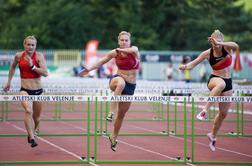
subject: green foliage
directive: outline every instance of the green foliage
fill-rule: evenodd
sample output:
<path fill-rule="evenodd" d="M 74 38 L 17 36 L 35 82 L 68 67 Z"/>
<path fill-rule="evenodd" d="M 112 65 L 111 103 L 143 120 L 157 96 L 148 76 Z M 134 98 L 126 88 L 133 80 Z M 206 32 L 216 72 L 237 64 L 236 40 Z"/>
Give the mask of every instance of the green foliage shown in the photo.
<path fill-rule="evenodd" d="M 248 11 L 252 12 L 252 1 L 250 0 L 237 0 L 236 4 L 239 5 L 243 5 L 244 8 Z"/>
<path fill-rule="evenodd" d="M 228 40 L 232 40 L 238 42 L 242 50 L 251 50 L 250 42 L 252 38 L 251 24 L 252 17 L 251 12 L 244 10 L 243 4 L 239 4 L 237 0 L 231 0 L 227 1 L 219 0 L 138 0 L 126 0 L 122 1 L 114 0 L 70 0 L 42 0 L 0 0 L 0 49 L 21 49 L 23 38 L 27 35 L 35 35 L 38 39 L 38 48 L 54 49 L 61 48 L 65 49 L 72 48 L 83 49 L 86 42 L 92 39 L 97 39 L 100 43 L 100 49 L 109 49 L 117 47 L 117 36 L 120 31 L 125 30 L 132 33 L 132 43 L 141 49 L 148 50 L 202 50 L 209 47 L 207 39 L 214 29 L 220 29 Z"/>

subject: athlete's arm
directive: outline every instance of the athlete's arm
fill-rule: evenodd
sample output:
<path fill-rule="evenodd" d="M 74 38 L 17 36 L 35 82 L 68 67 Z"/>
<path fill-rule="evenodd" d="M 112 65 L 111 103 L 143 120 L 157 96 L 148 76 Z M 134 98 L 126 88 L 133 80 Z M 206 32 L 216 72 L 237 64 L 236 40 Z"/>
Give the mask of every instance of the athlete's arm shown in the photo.
<path fill-rule="evenodd" d="M 179 68 L 181 70 L 190 70 L 192 69 L 204 60 L 208 58 L 210 51 L 210 49 L 207 50 L 202 52 L 197 58 L 190 62 L 184 65 L 180 65 Z"/>
<path fill-rule="evenodd" d="M 32 70 L 45 77 L 49 76 L 48 75 L 48 73 L 45 59 L 42 53 L 37 53 L 38 63 L 39 63 L 39 67 L 34 66 Z"/>
<path fill-rule="evenodd" d="M 222 42 L 218 41 L 214 38 L 213 37 L 209 37 L 208 40 L 209 42 L 214 44 L 215 45 L 225 46 L 223 47 L 229 51 L 232 49 L 238 49 L 239 47 L 240 46 L 236 43 L 231 41 L 229 42 Z"/>
<path fill-rule="evenodd" d="M 233 42 L 222 42 L 218 44 L 221 45 L 225 47 L 226 48 L 227 47 L 228 48 L 235 49 L 239 48 L 239 45 L 237 43 Z"/>
<path fill-rule="evenodd" d="M 83 70 L 80 71 L 78 75 L 80 76 L 88 74 L 89 72 L 93 70 L 98 68 L 109 61 L 116 56 L 116 50 L 114 50 L 116 49 L 112 50 L 109 52 L 97 62 L 91 66 L 87 67 L 85 66 Z"/>
<path fill-rule="evenodd" d="M 139 58 L 140 58 L 138 47 L 134 46 L 132 46 L 128 48 L 117 48 L 116 51 L 124 53 L 129 53 L 134 55 Z"/>
<path fill-rule="evenodd" d="M 15 73 L 15 70 L 18 63 L 20 54 L 18 52 L 15 56 L 13 61 L 11 65 L 9 70 L 8 79 L 6 83 L 3 87 L 3 89 L 5 92 L 9 90 L 10 88 L 11 81 Z"/>

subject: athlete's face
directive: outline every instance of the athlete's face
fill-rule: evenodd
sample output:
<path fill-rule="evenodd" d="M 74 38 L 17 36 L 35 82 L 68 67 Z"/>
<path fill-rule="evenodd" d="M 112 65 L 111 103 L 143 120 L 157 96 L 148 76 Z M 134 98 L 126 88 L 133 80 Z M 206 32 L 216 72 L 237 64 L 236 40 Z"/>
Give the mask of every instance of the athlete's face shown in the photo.
<path fill-rule="evenodd" d="M 35 51 L 36 47 L 36 41 L 32 39 L 26 39 L 25 44 L 24 42 L 24 47 L 25 51 L 29 54 L 31 54 Z"/>
<path fill-rule="evenodd" d="M 216 33 L 212 33 L 211 38 L 212 38 L 217 42 L 223 42 L 223 38 L 218 34 Z M 212 41 L 211 43 L 213 47 L 217 48 L 221 48 L 221 46 Z"/>
<path fill-rule="evenodd" d="M 129 36 L 127 35 L 123 35 L 125 34 L 121 35 L 118 41 L 119 47 L 122 48 L 126 48 L 130 47 L 131 42 Z"/>

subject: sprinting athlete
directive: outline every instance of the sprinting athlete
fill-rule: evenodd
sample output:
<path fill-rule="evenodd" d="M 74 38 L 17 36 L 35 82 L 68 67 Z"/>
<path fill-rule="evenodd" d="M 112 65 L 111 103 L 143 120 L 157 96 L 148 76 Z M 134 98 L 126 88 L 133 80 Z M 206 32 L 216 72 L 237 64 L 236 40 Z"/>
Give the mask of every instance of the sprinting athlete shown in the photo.
<path fill-rule="evenodd" d="M 3 89 L 6 93 L 10 89 L 11 81 L 15 73 L 16 66 L 19 66 L 21 81 L 20 95 L 41 95 L 43 92 L 41 80 L 41 76 L 48 76 L 46 64 L 43 54 L 36 51 L 37 39 L 33 36 L 27 36 L 24 40 L 23 45 L 25 50 L 16 54 L 13 62 L 10 67 L 7 83 L 4 85 Z M 40 120 L 40 116 L 42 111 L 42 103 L 39 101 L 32 101 L 34 102 L 26 101 L 20 101 L 25 111 L 24 120 L 25 127 L 27 131 L 28 135 L 27 140 L 31 147 L 35 147 L 38 145 L 35 139 L 35 133 L 38 129 L 39 124 Z"/>
<path fill-rule="evenodd" d="M 231 70 L 230 72 L 232 62 L 231 51 L 233 49 L 238 49 L 238 44 L 234 42 L 224 42 L 224 36 L 219 30 L 215 30 L 208 39 L 208 41 L 212 46 L 212 47 L 204 51 L 194 60 L 189 63 L 180 66 L 179 69 L 182 70 L 192 69 L 204 60 L 207 59 L 212 68 L 212 73 L 208 81 L 207 85 L 210 91 L 210 96 L 232 96 L 232 85 Z M 212 131 L 209 133 L 207 135 L 210 141 L 209 146 L 212 151 L 215 151 L 216 135 L 221 126 L 223 121 L 227 115 L 228 111 L 231 106 L 231 103 L 225 102 L 219 102 L 219 111 L 214 120 Z M 207 102 L 205 106 L 201 112 L 196 116 L 200 120 L 207 120 L 207 111 L 215 103 Z"/>
<path fill-rule="evenodd" d="M 95 64 L 83 70 L 78 74 L 85 75 L 92 70 L 96 69 L 100 66 L 106 63 L 114 58 L 118 69 L 116 74 L 112 76 L 109 82 L 109 88 L 113 91 L 114 95 L 133 95 L 136 87 L 136 78 L 140 63 L 140 55 L 137 46 L 131 46 L 131 34 L 125 31 L 121 31 L 118 36 L 118 40 L 119 48 L 114 49 L 110 51 L 99 61 Z M 117 138 L 118 134 L 122 125 L 123 120 L 126 113 L 130 109 L 131 102 L 111 102 L 111 112 L 117 112 L 117 114 L 114 125 L 114 129 L 112 133 L 109 137 L 111 144 L 111 149 L 116 152 Z"/>

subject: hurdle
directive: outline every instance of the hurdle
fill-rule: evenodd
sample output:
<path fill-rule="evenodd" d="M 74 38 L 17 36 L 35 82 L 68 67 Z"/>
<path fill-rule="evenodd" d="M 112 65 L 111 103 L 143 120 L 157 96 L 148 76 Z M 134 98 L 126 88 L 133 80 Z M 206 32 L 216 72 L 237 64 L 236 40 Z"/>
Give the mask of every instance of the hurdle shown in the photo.
<path fill-rule="evenodd" d="M 90 95 L 88 94 L 97 95 L 103 95 L 103 94 L 107 95 L 109 94 L 109 90 L 108 89 L 102 90 L 104 89 L 86 89 L 88 88 L 83 89 L 82 87 L 78 88 L 69 87 L 63 86 L 64 89 L 65 87 L 65 91 L 66 92 L 62 93 L 61 87 L 59 90 L 54 90 L 55 86 L 52 86 L 50 90 L 50 87 L 45 88 L 45 93 L 48 94 L 61 94 L 68 93 L 66 94 L 71 94 Z M 245 121 L 249 121 L 248 120 L 244 120 L 243 109 L 243 103 L 237 103 L 236 111 L 237 113 L 237 117 L 236 121 L 238 122 L 237 125 L 235 134 L 236 133 L 240 133 L 241 131 L 238 130 L 243 130 Z M 58 121 L 62 120 L 70 120 L 68 119 L 62 119 L 61 115 L 62 113 L 61 102 L 57 102 L 56 101 L 54 111 L 53 109 L 55 119 L 53 119 Z M 174 120 L 174 129 L 171 134 L 176 134 L 177 126 L 177 121 L 180 121 L 177 119 L 177 112 L 178 104 L 176 101 L 174 104 L 174 119 L 170 118 L 169 122 L 170 121 Z M 12 119 L 8 119 L 8 112 L 9 108 L 8 106 L 8 102 L 6 103 L 2 103 L 2 116 L 1 120 L 10 120 Z M 196 89 L 192 90 L 186 89 L 185 90 L 181 89 L 174 89 L 173 91 L 175 95 L 179 93 L 185 94 L 194 92 L 203 91 L 200 89 Z M 138 89 L 138 92 L 144 93 L 157 95 L 157 96 L 162 94 L 165 93 L 161 88 L 160 90 L 156 90 L 154 91 L 155 93 L 149 91 L 149 89 Z M 156 102 L 157 108 L 157 117 L 161 116 L 162 118 L 164 115 L 164 107 L 162 103 L 158 102 Z M 107 127 L 106 122 L 102 122 L 100 126 L 100 131 L 108 131 L 105 129 L 103 130 L 103 123 L 105 124 L 105 128 L 108 128 Z M 214 111 L 210 111 L 210 115 L 214 116 L 216 111 L 215 107 L 213 110 Z M 9 94 L 17 93 L 20 89 L 15 89 Z M 162 119 L 155 119 L 161 121 L 166 121 L 166 117 Z M 101 103 L 100 108 L 101 113 L 104 105 L 102 104 Z M 71 105 L 70 109 L 72 110 L 74 109 L 74 105 L 69 104 Z M 100 119 L 103 119 L 102 114 L 100 114 Z M 78 121 L 78 119 L 71 119 L 74 121 Z M 172 90 L 166 90 L 166 92 L 170 92 Z M 108 106 L 105 106 L 106 110 L 108 110 Z M 241 118 L 238 118 L 240 114 Z M 246 133 L 242 132 L 243 134 L 244 135 Z M 62 85 L 57 86 L 62 87 Z M 170 112 L 172 111 L 171 109 Z M 240 125 L 238 124 L 241 123 Z"/>
<path fill-rule="evenodd" d="M 115 98 L 112 96 L 103 97 L 99 96 L 95 96 L 95 113 L 94 134 L 94 157 L 90 160 L 97 164 L 183 164 L 187 163 L 187 161 L 188 157 L 186 156 L 187 152 L 187 147 L 186 149 L 187 144 L 186 140 L 187 136 L 187 128 L 186 121 L 187 123 L 186 116 L 186 98 L 182 99 L 181 102 L 183 102 L 185 106 L 184 109 L 184 132 L 183 139 L 184 137 L 183 146 L 183 160 L 178 160 L 175 156 L 173 159 L 169 160 L 162 160 L 164 161 L 156 160 L 110 160 L 100 160 L 97 155 L 98 148 L 97 137 L 100 136 L 107 137 L 106 133 L 103 134 L 105 135 L 100 135 L 100 133 L 97 133 L 98 129 L 97 130 L 98 122 L 98 101 L 122 101 L 119 99 Z M 132 96 L 128 96 L 129 100 L 123 100 L 126 101 L 131 101 L 140 102 L 137 100 L 137 96 L 131 97 Z M 172 101 L 168 95 L 168 97 L 166 96 L 167 97 L 163 97 L 164 101 Z M 145 134 L 137 134 L 137 136 L 148 136 Z M 147 101 L 145 102 L 150 102 L 147 98 Z M 163 135 L 161 134 L 156 134 L 159 135 Z M 135 99 L 135 100 L 133 99 L 134 97 Z M 146 96 L 141 96 L 144 97 Z"/>
<path fill-rule="evenodd" d="M 246 162 L 224 161 L 196 161 L 195 158 L 195 137 L 200 135 L 195 134 L 195 117 L 195 101 L 198 102 L 216 102 L 209 99 L 224 99 L 224 102 L 231 102 L 240 100 L 240 103 L 250 102 L 251 104 L 252 100 L 252 97 L 241 97 L 237 96 L 233 97 L 228 97 L 218 96 L 216 97 L 169 97 L 169 101 L 167 104 L 167 108 L 169 108 L 169 102 L 180 101 L 184 98 L 184 106 L 183 104 L 184 110 L 184 134 L 178 136 L 182 136 L 184 139 L 184 153 L 181 158 L 181 162 L 173 161 L 138 161 L 126 160 L 128 161 L 122 160 L 113 161 L 107 160 L 99 160 L 97 157 L 97 138 L 98 134 L 96 132 L 94 139 L 95 144 L 94 147 L 95 148 L 94 153 L 95 151 L 94 158 L 91 160 L 95 163 L 100 164 L 154 164 L 169 164 L 180 163 L 203 164 L 226 164 L 245 165 L 252 164 L 252 162 Z M 187 107 L 186 102 L 189 102 L 187 101 L 191 101 L 192 106 L 191 121 L 191 134 L 187 134 L 187 116 L 186 118 L 187 111 Z M 187 138 L 191 136 L 191 155 L 189 156 L 187 155 L 188 151 L 187 146 Z M 131 98 L 126 101 L 138 101 Z M 95 123 L 97 123 L 97 115 L 96 113 L 95 119 Z M 101 100 L 96 98 L 96 104 L 97 106 L 97 101 Z M 119 99 L 116 101 L 124 101 L 126 100 L 119 100 Z M 243 137 L 240 135 L 235 135 L 238 136 Z M 95 109 L 97 112 L 97 107 Z M 224 135 L 220 135 L 218 136 L 222 136 Z M 94 125 L 97 126 L 97 124 Z"/>
<path fill-rule="evenodd" d="M 13 95 L 0 95 L 0 102 L 4 102 L 5 103 L 9 102 L 26 101 L 40 101 L 53 102 L 62 101 L 64 100 L 70 102 L 87 102 L 87 108 L 86 106 L 87 115 L 86 128 L 86 133 L 79 133 L 73 134 L 75 133 L 67 134 L 62 133 L 56 134 L 52 134 L 40 133 L 37 135 L 38 139 L 43 141 L 42 135 L 43 136 L 86 136 L 86 155 L 81 156 L 79 157 L 75 160 L 69 160 L 61 161 L 63 160 L 43 161 L 0 161 L 0 165 L 7 165 L 20 164 L 24 165 L 37 164 L 85 164 L 90 163 L 90 137 L 91 133 L 90 131 L 91 107 L 90 101 L 91 101 L 92 96 L 88 96 L 60 95 L 47 95 L 33 96 Z M 27 136 L 27 134 L 0 134 L 0 137 L 22 137 Z M 76 158 L 76 154 L 74 157 Z"/>
<path fill-rule="evenodd" d="M 198 101 L 203 100 L 201 96 L 200 98 L 194 97 L 192 99 L 192 115 L 191 120 L 192 118 L 191 129 L 192 127 L 191 134 L 191 157 L 190 155 L 191 160 L 187 162 L 189 163 L 196 164 L 212 164 L 231 165 L 251 165 L 252 163 L 252 162 L 244 162 L 226 161 L 196 161 L 195 158 L 195 137 L 197 136 L 195 133 L 194 125 L 195 119 L 194 121 L 195 113 L 195 101 Z M 240 103 L 242 104 L 242 111 L 241 113 L 243 118 L 244 116 L 243 107 L 243 103 L 249 102 L 250 104 L 252 101 L 252 97 L 243 97 L 237 96 L 239 97 L 225 97 L 229 100 L 223 102 L 232 102 L 233 99 L 241 99 Z M 233 135 L 233 136 L 246 137 L 252 137 L 249 135 L 243 135 L 243 131 L 242 133 L 238 133 Z M 237 119 L 239 123 L 239 109 L 237 109 L 236 113 L 238 113 Z M 237 129 L 239 132 L 239 124 L 237 124 Z M 223 98 L 223 96 L 221 97 L 213 97 L 215 98 Z M 239 104 L 237 104 L 236 107 L 239 107 Z M 207 100 L 207 97 L 205 97 L 205 100 Z M 224 135 L 219 135 L 218 133 L 218 136 L 222 136 Z M 241 121 L 244 122 L 244 119 Z M 244 125 L 244 123 L 243 122 L 242 126 Z"/>
<path fill-rule="evenodd" d="M 87 85 L 88 80 L 84 79 L 81 81 L 79 79 L 65 80 L 63 81 L 68 83 L 64 85 L 57 83 L 64 80 L 45 80 L 45 93 L 48 94 L 63 94 L 62 89 L 66 88 L 65 89 L 64 93 L 71 94 L 90 95 L 95 96 L 97 95 L 106 96 L 110 95 L 110 91 L 106 85 L 107 81 L 103 80 L 98 83 L 96 81 L 92 82 L 92 85 Z M 184 94 L 191 93 L 192 91 L 201 93 L 202 91 L 207 92 L 208 90 L 204 88 L 202 89 L 202 84 L 192 85 L 186 85 L 184 88 L 184 84 L 179 85 L 176 87 L 168 85 L 164 85 L 166 82 L 160 83 L 153 82 L 153 84 L 147 85 L 146 81 L 144 81 L 139 83 L 141 88 L 136 88 L 136 94 L 147 95 L 153 95 L 160 96 L 164 91 L 169 92 L 173 91 L 175 95 L 180 93 Z M 170 112 L 178 113 L 178 107 L 180 103 L 176 101 L 172 102 L 164 103 L 158 102 L 160 110 L 159 111 L 160 115 L 165 116 L 163 120 L 167 127 L 163 129 L 165 132 L 160 131 L 160 133 L 142 133 L 138 134 L 133 132 L 132 135 L 141 136 L 147 135 L 168 136 L 170 135 L 179 136 L 184 134 L 177 131 L 177 122 L 183 121 L 183 119 L 174 118 L 177 116 L 170 116 Z M 228 136 L 246 136 L 250 138 L 251 134 L 244 131 L 244 125 L 251 120 L 244 118 L 244 107 L 242 101 L 236 108 L 237 121 L 241 124 L 236 124 L 236 129 L 230 134 L 225 134 Z M 108 122 L 103 119 L 104 110 L 107 112 L 109 109 L 109 101 L 100 101 L 100 128 L 97 134 L 99 136 L 104 135 L 108 135 Z M 9 102 L 5 101 L 6 102 L 2 102 L 2 116 L 1 120 L 6 121 L 13 120 L 8 118 Z M 236 86 L 235 84 L 234 89 L 235 93 L 240 92 L 245 93 L 251 93 L 251 86 Z M 62 118 L 62 111 L 60 107 L 56 107 L 54 111 L 58 111 L 57 114 L 54 112 L 57 118 L 53 120 L 61 121 L 68 120 Z M 13 90 L 10 94 L 17 93 L 19 90 L 19 84 L 14 81 Z M 63 133 L 55 134 L 55 136 L 66 136 L 69 134 Z M 43 136 L 50 136 L 50 134 L 40 133 L 42 137 Z M 79 83 L 77 87 L 73 86 L 73 82 L 77 82 Z M 122 133 L 119 135 L 129 135 L 132 133 Z M 196 132 L 195 136 L 204 136 L 204 134 L 197 134 Z M 164 114 L 165 110 L 164 107 L 168 113 Z M 189 132 L 186 136 L 190 137 Z M 94 121 L 91 118 L 90 121 Z M 125 119 L 126 122 L 129 119 Z M 174 121 L 174 124 L 170 123 Z M 0 93 L 3 94 L 3 92 Z M 197 105 L 194 106 L 197 107 Z"/>
<path fill-rule="evenodd" d="M 122 101 L 121 97 L 115 98 L 117 97 L 112 98 L 111 96 L 76 96 L 72 95 L 67 97 L 71 98 L 75 101 L 87 101 L 88 118 L 87 125 L 87 134 L 84 136 L 87 136 L 87 154 L 84 160 L 72 161 L 65 161 L 67 162 L 59 161 L 39 161 L 33 162 L 27 161 L 5 162 L 0 162 L 0 164 L 35 164 L 64 164 L 68 163 L 75 164 L 86 162 L 86 163 L 93 162 L 99 164 L 109 164 L 107 163 L 116 164 L 155 164 L 178 164 L 182 163 L 203 164 L 235 164 L 239 165 L 252 164 L 252 162 L 248 162 L 214 161 L 199 161 L 195 160 L 195 137 L 199 135 L 195 135 L 195 122 L 194 118 L 195 114 L 195 102 L 214 102 L 213 98 L 222 102 L 229 102 L 238 101 L 241 103 L 252 102 L 252 97 L 241 96 L 227 97 L 219 96 L 221 97 L 203 97 L 167 96 L 163 96 L 159 98 L 161 103 L 167 103 L 167 108 L 169 108 L 171 102 L 183 102 L 183 123 L 184 125 L 182 138 L 183 136 L 183 153 L 180 161 L 175 158 L 172 160 L 154 161 L 152 160 L 148 161 L 126 160 L 111 161 L 107 160 L 99 160 L 97 153 L 98 149 L 97 136 L 105 136 L 98 132 L 98 116 L 99 106 L 98 102 L 103 101 L 101 102 Z M 95 103 L 94 112 L 94 134 L 93 132 L 94 140 L 94 155 L 95 156 L 91 157 L 90 150 L 90 137 L 92 134 L 90 131 L 90 126 L 91 120 L 90 116 L 91 108 L 91 103 Z M 36 96 L 27 98 L 16 94 L 16 98 L 13 98 L 13 95 L 0 95 L 0 101 L 12 101 L 31 100 L 35 100 L 42 96 Z M 187 116 L 188 111 L 187 104 L 188 102 L 192 104 L 191 122 L 191 134 L 188 134 L 187 121 Z M 139 97 L 135 96 L 131 96 L 128 98 L 125 97 L 123 101 L 142 102 L 144 98 L 146 102 L 154 102 L 144 96 L 140 101 L 141 96 Z M 191 154 L 189 158 L 188 156 L 189 152 L 187 146 L 187 141 L 188 137 L 191 137 Z M 49 95 L 45 98 L 51 98 L 45 101 L 55 101 L 55 98 L 52 98 L 52 95 Z M 55 97 L 62 98 L 62 94 Z M 167 128 L 170 128 L 169 124 L 167 124 Z M 242 135 L 238 135 L 236 136 L 242 137 Z M 168 118 L 169 120 L 169 114 L 167 114 Z M 171 109 L 167 109 L 168 112 Z M 10 134 L 5 136 L 11 136 Z M 18 96 L 22 98 L 18 98 Z M 42 98 L 40 101 L 44 99 Z"/>

